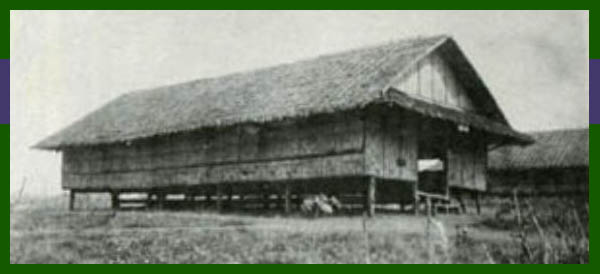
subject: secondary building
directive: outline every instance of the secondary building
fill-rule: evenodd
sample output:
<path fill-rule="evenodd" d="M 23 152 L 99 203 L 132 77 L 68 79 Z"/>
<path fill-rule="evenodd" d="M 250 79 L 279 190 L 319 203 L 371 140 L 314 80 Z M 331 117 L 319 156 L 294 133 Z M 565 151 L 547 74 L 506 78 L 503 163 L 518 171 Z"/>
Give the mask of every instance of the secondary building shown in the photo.
<path fill-rule="evenodd" d="M 489 153 L 489 192 L 493 194 L 508 195 L 514 191 L 526 195 L 589 195 L 589 128 L 569 129 L 531 132 L 530 134 L 535 140 L 535 144 L 525 147 L 503 147 Z"/>

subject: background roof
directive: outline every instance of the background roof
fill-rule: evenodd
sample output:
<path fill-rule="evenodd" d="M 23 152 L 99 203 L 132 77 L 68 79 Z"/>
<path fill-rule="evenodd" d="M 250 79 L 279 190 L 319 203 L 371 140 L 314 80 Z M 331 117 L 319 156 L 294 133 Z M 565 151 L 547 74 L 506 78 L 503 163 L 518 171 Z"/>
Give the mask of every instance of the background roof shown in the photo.
<path fill-rule="evenodd" d="M 539 168 L 562 167 L 589 167 L 589 128 L 584 129 L 573 129 L 531 132 L 529 133 L 535 140 L 535 144 L 526 147 L 512 146 L 502 147 L 493 151 L 489 155 L 489 168 L 498 170 L 507 169 Z"/>

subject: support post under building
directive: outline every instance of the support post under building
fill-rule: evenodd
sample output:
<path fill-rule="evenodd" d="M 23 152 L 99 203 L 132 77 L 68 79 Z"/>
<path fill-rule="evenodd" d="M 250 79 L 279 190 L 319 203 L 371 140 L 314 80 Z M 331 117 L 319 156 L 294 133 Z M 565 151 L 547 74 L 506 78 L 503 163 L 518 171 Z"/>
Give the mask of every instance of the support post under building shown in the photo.
<path fill-rule="evenodd" d="M 291 196 L 290 183 L 286 183 L 284 187 L 284 210 L 286 214 L 289 214 L 291 211 Z"/>
<path fill-rule="evenodd" d="M 112 209 L 115 210 L 119 210 L 120 208 L 119 192 L 114 191 L 112 192 L 111 193 L 111 201 Z"/>
<path fill-rule="evenodd" d="M 414 202 L 413 207 L 415 216 L 419 215 L 419 203 L 418 186 L 418 180 L 414 182 L 414 187 L 413 191 L 414 197 Z"/>
<path fill-rule="evenodd" d="M 365 209 L 369 217 L 371 217 L 375 216 L 376 198 L 376 178 L 374 177 L 369 177 L 368 180 L 367 185 Z"/>
<path fill-rule="evenodd" d="M 219 212 L 221 212 L 223 207 L 223 196 L 223 192 L 221 184 L 216 184 L 216 201 L 215 199 L 216 205 L 216 210 Z"/>

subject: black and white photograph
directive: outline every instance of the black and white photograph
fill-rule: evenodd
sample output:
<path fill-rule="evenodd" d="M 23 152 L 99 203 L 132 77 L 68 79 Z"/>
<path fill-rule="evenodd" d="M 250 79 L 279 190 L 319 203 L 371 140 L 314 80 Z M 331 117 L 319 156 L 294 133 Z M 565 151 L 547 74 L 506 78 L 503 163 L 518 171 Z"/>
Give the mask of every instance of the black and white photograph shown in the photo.
<path fill-rule="evenodd" d="M 308 10 L 46 11 L 27 10 L 10 12 L 10 264 L 589 264 L 589 11 L 576 11 Z"/>

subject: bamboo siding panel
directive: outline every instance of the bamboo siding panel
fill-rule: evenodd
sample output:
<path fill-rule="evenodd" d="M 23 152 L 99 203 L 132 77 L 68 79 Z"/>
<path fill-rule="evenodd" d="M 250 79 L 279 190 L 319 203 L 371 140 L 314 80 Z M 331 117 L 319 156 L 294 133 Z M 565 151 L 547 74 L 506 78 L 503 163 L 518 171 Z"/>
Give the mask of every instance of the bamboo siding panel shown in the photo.
<path fill-rule="evenodd" d="M 349 118 L 330 119 L 321 123 L 292 124 L 283 126 L 248 129 L 239 127 L 232 129 L 215 131 L 207 134 L 191 134 L 129 146 L 123 145 L 98 148 L 85 148 L 65 151 L 63 168 L 66 173 L 88 174 L 169 168 L 232 162 L 278 159 L 311 155 L 322 155 L 350 151 L 361 151 L 363 144 L 363 122 L 354 116 Z"/>
<path fill-rule="evenodd" d="M 295 159 L 267 162 L 244 163 L 161 169 L 156 170 L 89 174 L 75 174 L 63 172 L 63 187 L 69 189 L 144 189 L 158 187 L 172 187 L 229 182 L 260 181 L 272 181 L 342 176 L 354 176 L 363 174 L 364 160 L 361 153 L 353 153 L 302 159 Z"/>
<path fill-rule="evenodd" d="M 366 171 L 368 175 L 375 176 L 383 176 L 383 156 L 385 152 L 384 147 L 384 136 L 382 133 L 383 129 L 383 125 L 381 122 L 382 118 L 378 115 L 374 113 L 369 113 L 366 119 L 365 132 L 365 161 Z"/>

